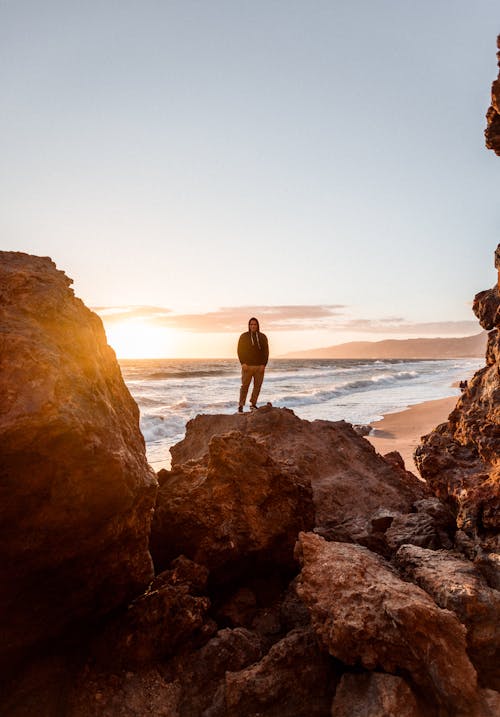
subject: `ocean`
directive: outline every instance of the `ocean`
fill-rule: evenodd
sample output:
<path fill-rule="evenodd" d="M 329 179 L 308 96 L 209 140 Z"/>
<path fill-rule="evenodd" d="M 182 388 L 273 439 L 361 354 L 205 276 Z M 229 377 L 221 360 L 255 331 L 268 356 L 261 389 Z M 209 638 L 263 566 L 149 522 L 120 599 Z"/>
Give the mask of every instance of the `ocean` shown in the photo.
<path fill-rule="evenodd" d="M 484 359 L 465 359 L 439 360 L 275 359 L 269 362 L 259 400 L 260 406 L 270 401 L 274 406 L 291 408 L 299 417 L 306 419 L 344 420 L 356 424 L 367 424 L 380 419 L 386 414 L 403 410 L 409 406 L 429 400 L 459 395 L 460 391 L 453 384 L 463 379 L 470 379 L 476 370 L 484 365 Z M 184 437 L 186 422 L 198 414 L 233 413 L 237 410 L 240 380 L 240 367 L 237 360 L 221 359 L 200 360 L 174 359 L 129 359 L 120 361 L 123 377 L 140 410 L 140 426 L 145 439 L 148 460 L 155 470 L 170 466 L 169 448 Z"/>

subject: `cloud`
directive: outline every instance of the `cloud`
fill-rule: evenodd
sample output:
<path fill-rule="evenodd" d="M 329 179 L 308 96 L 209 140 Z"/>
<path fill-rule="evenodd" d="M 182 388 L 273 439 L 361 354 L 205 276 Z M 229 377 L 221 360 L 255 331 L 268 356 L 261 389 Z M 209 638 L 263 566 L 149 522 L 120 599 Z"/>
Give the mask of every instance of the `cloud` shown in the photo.
<path fill-rule="evenodd" d="M 91 308 L 108 324 L 117 323 L 129 320 L 144 320 L 148 321 L 161 318 L 171 313 L 170 309 L 162 307 L 150 306 L 99 306 Z"/>
<path fill-rule="evenodd" d="M 263 331 L 293 331 L 326 330 L 365 334 L 431 336 L 453 336 L 471 334 L 480 331 L 477 322 L 473 320 L 425 322 L 410 322 L 399 316 L 385 317 L 377 319 L 352 318 L 347 314 L 350 307 L 340 304 L 322 304 L 316 305 L 241 306 L 235 307 L 222 307 L 217 310 L 204 313 L 179 314 L 166 307 L 150 306 L 102 306 L 93 308 L 108 325 L 130 321 L 142 322 L 154 327 L 197 333 L 239 333 L 246 329 L 249 317 L 256 316 L 259 320 Z"/>
<path fill-rule="evenodd" d="M 93 307 L 106 323 L 115 323 L 130 320 L 142 321 L 161 328 L 169 328 L 200 333 L 227 333 L 240 332 L 246 329 L 250 316 L 257 316 L 263 331 L 282 331 L 330 328 L 333 319 L 341 315 L 340 310 L 347 308 L 343 305 L 284 305 L 280 306 L 256 306 L 222 307 L 215 311 L 191 314 L 176 314 L 167 308 L 146 306 L 132 307 Z"/>

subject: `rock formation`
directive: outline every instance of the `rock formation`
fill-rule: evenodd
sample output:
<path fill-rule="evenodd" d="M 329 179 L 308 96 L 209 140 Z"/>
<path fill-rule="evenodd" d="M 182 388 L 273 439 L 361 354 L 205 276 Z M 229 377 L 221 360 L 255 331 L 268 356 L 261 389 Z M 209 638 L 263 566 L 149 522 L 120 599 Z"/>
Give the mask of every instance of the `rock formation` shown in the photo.
<path fill-rule="evenodd" d="M 242 435 L 256 438 L 261 448 L 287 475 L 309 481 L 312 487 L 317 529 L 332 539 L 351 540 L 368 544 L 374 539 L 371 519 L 383 509 L 398 513 L 410 513 L 414 502 L 429 495 L 427 487 L 412 474 L 400 469 L 399 465 L 378 455 L 369 442 L 358 435 L 351 425 L 343 421 L 332 422 L 319 420 L 311 422 L 299 419 L 291 410 L 263 407 L 256 412 L 239 415 L 200 415 L 187 423 L 185 439 L 172 448 L 172 475 L 175 476 L 178 467 L 207 457 L 210 441 L 213 436 L 235 431 Z M 160 515 L 163 490 L 163 486 L 160 492 Z"/>
<path fill-rule="evenodd" d="M 53 639 L 69 625 L 93 620 L 140 593 L 152 578 L 152 565 L 148 550 L 148 535 L 157 482 L 145 459 L 144 441 L 139 430 L 138 409 L 124 384 L 113 350 L 107 345 L 101 320 L 74 297 L 70 280 L 48 259 L 11 252 L 0 252 L 0 393 L 2 397 L 0 409 L 0 522 L 2 539 L 0 545 L 0 664 L 4 670 L 23 658 L 33 646 Z"/>
<path fill-rule="evenodd" d="M 487 120 L 487 128 L 485 131 L 486 144 L 487 148 L 491 149 L 498 155 L 500 155 L 500 75 L 493 83 L 491 93 L 492 97 L 491 104 L 486 116 Z M 500 50 L 500 34 L 497 38 L 497 47 Z M 497 56 L 499 67 L 500 65 L 500 51 Z"/>
<path fill-rule="evenodd" d="M 482 326 L 489 331 L 485 367 L 476 373 L 461 396 L 447 423 L 442 424 L 426 437 L 415 453 L 415 459 L 421 473 L 438 497 L 448 502 L 456 514 L 458 527 L 463 531 L 465 540 L 469 540 L 469 555 L 488 563 L 490 572 L 497 573 L 496 584 L 500 584 L 498 565 L 500 516 L 500 339 L 498 329 L 500 325 L 500 297 L 498 284 L 491 289 L 480 293 L 474 299 L 473 309 Z M 500 271 L 500 244 L 495 253 L 495 267 Z"/>

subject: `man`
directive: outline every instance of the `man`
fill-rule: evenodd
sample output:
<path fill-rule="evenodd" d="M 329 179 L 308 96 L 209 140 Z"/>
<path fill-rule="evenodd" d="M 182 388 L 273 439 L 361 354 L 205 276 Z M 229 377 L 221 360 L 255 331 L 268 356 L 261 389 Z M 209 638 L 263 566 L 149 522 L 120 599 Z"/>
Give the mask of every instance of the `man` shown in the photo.
<path fill-rule="evenodd" d="M 260 333 L 259 321 L 255 317 L 251 317 L 248 323 L 249 330 L 241 335 L 238 342 L 238 356 L 242 369 L 242 375 L 238 411 L 242 414 L 250 384 L 253 377 L 253 388 L 250 401 L 250 409 L 254 411 L 257 407 L 257 401 L 264 377 L 265 367 L 268 361 L 269 353 L 268 341 L 266 335 Z"/>

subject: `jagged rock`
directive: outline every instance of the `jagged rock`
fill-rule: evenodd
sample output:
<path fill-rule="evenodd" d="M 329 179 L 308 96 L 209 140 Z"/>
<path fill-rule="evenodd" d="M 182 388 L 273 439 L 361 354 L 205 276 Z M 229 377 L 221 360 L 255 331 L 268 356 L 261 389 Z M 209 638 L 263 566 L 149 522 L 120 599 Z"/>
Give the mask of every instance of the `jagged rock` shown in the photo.
<path fill-rule="evenodd" d="M 500 73 L 499 76 L 492 84 L 491 97 L 491 105 L 486 115 L 487 121 L 487 127 L 485 131 L 486 147 L 493 150 L 496 154 L 500 156 Z M 500 50 L 500 35 L 497 38 L 497 46 Z M 500 64 L 500 51 L 497 55 Z"/>
<path fill-rule="evenodd" d="M 208 717 L 208 715 L 226 717 L 225 705 L 221 700 L 225 676 L 228 670 L 241 670 L 258 661 L 262 656 L 262 647 L 257 635 L 243 628 L 220 630 L 207 644 L 197 651 L 174 658 L 161 668 L 163 677 L 168 684 L 180 685 L 178 704 L 179 717 Z"/>
<path fill-rule="evenodd" d="M 453 543 L 451 539 L 454 534 L 456 526 L 455 519 L 450 510 L 438 498 L 428 498 L 416 502 L 414 506 L 415 512 L 407 514 L 394 516 L 390 526 L 385 533 L 385 538 L 391 552 L 395 552 L 401 545 L 408 544 L 417 545 L 435 550 L 441 548 L 449 549 L 453 547 Z"/>
<path fill-rule="evenodd" d="M 161 566 L 180 553 L 208 567 L 214 579 L 245 571 L 245 561 L 256 561 L 288 567 L 293 566 L 293 548 L 299 531 L 314 526 L 314 509 L 309 481 L 296 475 L 286 475 L 271 457 L 267 449 L 253 438 L 236 432 L 215 437 L 210 440 L 208 460 L 203 458 L 173 469 L 168 479 L 164 481 L 159 491 L 151 538 L 151 549 L 156 564 Z"/>
<path fill-rule="evenodd" d="M 416 583 L 429 594 L 440 607 L 454 612 L 467 629 L 467 637 L 468 653 L 477 670 L 482 684 L 497 690 L 500 689 L 500 592 L 489 587 L 482 575 L 471 562 L 453 555 L 446 551 L 427 550 L 413 545 L 403 545 L 395 556 L 396 563 L 404 577 Z"/>
<path fill-rule="evenodd" d="M 82 672 L 72 689 L 65 711 L 51 714 L 64 714 L 64 717 L 180 717 L 179 706 L 181 695 L 181 686 L 179 682 L 166 682 L 155 666 L 135 671 L 123 671 L 111 673 L 102 673 L 93 668 L 88 668 Z"/>
<path fill-rule="evenodd" d="M 303 567 L 298 580 L 297 592 L 309 609 L 313 627 L 330 654 L 350 665 L 358 664 L 370 670 L 378 668 L 391 673 L 403 671 L 410 674 L 415 684 L 431 692 L 437 704 L 454 709 L 465 709 L 477 699 L 476 673 L 466 653 L 465 629 L 453 613 L 438 607 L 425 591 L 415 585 L 402 581 L 385 560 L 359 545 L 327 542 L 315 534 L 301 534 L 297 546 L 297 553 Z"/>
<path fill-rule="evenodd" d="M 126 611 L 111 620 L 96 640 L 92 650 L 93 657 L 101 665 L 111 665 L 117 669 L 128 669 L 153 662 L 172 655 L 181 645 L 185 648 L 189 643 L 206 642 L 216 630 L 215 624 L 207 620 L 207 612 L 210 606 L 210 600 L 206 597 L 196 597 L 190 594 L 188 585 L 184 584 L 171 585 L 167 583 L 158 588 L 150 590 L 132 602 Z"/>
<path fill-rule="evenodd" d="M 212 437 L 234 430 L 256 439 L 280 469 L 288 475 L 310 480 L 312 486 L 316 511 L 316 525 L 322 534 L 332 539 L 371 541 L 370 517 L 382 508 L 390 509 L 404 513 L 409 512 L 414 501 L 430 495 L 427 486 L 411 474 L 394 467 L 377 454 L 369 442 L 355 433 L 350 424 L 343 422 L 315 421 L 311 422 L 298 418 L 291 410 L 265 407 L 255 412 L 241 415 L 200 415 L 187 423 L 185 439 L 171 448 L 173 474 L 189 461 L 198 461 L 207 455 L 209 443 Z"/>
<path fill-rule="evenodd" d="M 190 593 L 194 595 L 205 594 L 207 591 L 209 572 L 206 567 L 198 564 L 182 555 L 172 561 L 170 568 L 156 576 L 151 585 L 150 589 L 155 590 L 167 585 L 177 586 L 178 585 L 183 585 L 187 587 Z"/>
<path fill-rule="evenodd" d="M 415 460 L 422 476 L 431 486 L 436 495 L 452 505 L 457 517 L 457 526 L 474 540 L 479 549 L 500 550 L 498 536 L 500 525 L 500 341 L 498 330 L 493 330 L 488 334 L 487 365 L 476 373 L 459 399 L 447 422 L 442 424 L 425 437 L 415 453 Z M 490 290 L 477 295 L 474 302 L 474 310 L 484 327 L 491 328 L 499 322 L 499 295 L 497 286 Z M 495 265 L 500 264 L 499 246 L 495 255 Z"/>
<path fill-rule="evenodd" d="M 292 717 L 327 717 L 330 713 L 330 708 L 337 676 L 334 661 L 319 648 L 316 636 L 310 629 L 292 631 L 279 642 L 274 645 L 263 659 L 244 670 L 226 673 L 223 690 L 219 691 L 219 704 L 224 705 L 226 710 L 209 714 L 220 714 L 229 717 L 263 717 L 267 716 Z"/>
<path fill-rule="evenodd" d="M 402 677 L 381 673 L 352 674 L 346 673 L 342 677 L 335 694 L 330 717 L 394 717 L 429 717 L 429 712 L 420 707 L 414 694 Z"/>
<path fill-rule="evenodd" d="M 49 259 L 12 252 L 0 252 L 0 320 L 3 328 L 0 346 L 0 456 L 0 526 L 2 537 L 0 548 L 0 668 L 11 668 L 38 643 L 51 640 L 72 624 L 81 627 L 138 594 L 152 578 L 152 565 L 148 550 L 148 535 L 156 491 L 156 477 L 146 462 L 144 440 L 139 430 L 139 412 L 124 383 L 113 351 L 107 344 L 101 320 L 74 297 L 70 281 Z"/>

